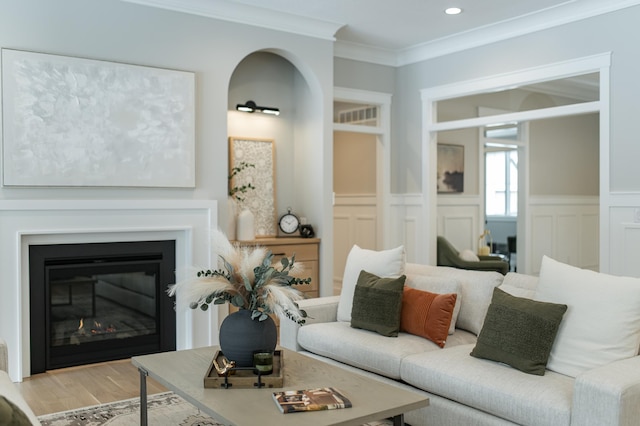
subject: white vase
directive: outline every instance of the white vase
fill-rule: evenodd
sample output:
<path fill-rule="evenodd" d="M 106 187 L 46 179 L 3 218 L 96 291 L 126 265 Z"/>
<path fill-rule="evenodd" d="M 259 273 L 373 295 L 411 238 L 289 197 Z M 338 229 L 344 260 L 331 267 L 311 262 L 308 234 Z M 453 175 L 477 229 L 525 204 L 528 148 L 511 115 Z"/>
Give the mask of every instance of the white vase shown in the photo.
<path fill-rule="evenodd" d="M 245 208 L 238 214 L 237 221 L 237 228 L 236 239 L 239 241 L 250 241 L 255 239 L 255 219 L 253 213 L 249 209 Z"/>
<path fill-rule="evenodd" d="M 232 197 L 228 197 L 227 210 L 227 238 L 230 240 L 236 240 L 236 233 L 238 210 L 238 204 L 236 200 Z"/>

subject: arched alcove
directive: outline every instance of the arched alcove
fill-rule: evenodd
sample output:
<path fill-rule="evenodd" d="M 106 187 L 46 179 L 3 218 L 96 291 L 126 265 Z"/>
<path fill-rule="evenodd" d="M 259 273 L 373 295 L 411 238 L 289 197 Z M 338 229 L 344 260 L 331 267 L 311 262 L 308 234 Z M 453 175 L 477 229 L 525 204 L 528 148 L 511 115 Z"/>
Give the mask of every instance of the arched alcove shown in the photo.
<path fill-rule="evenodd" d="M 290 53 L 277 50 L 260 50 L 247 55 L 238 64 L 229 79 L 227 131 L 228 137 L 235 137 L 273 140 L 275 159 L 275 195 L 276 219 L 290 208 L 314 227 L 317 237 L 330 244 L 332 228 L 331 221 L 331 193 L 332 147 L 324 141 L 331 136 L 330 126 L 331 96 L 324 93 L 318 80 L 311 69 Z M 237 111 L 235 105 L 247 103 L 250 99 L 258 105 L 278 108 L 281 113 L 277 116 Z M 327 256 L 321 256 L 321 271 L 331 270 L 331 263 Z"/>

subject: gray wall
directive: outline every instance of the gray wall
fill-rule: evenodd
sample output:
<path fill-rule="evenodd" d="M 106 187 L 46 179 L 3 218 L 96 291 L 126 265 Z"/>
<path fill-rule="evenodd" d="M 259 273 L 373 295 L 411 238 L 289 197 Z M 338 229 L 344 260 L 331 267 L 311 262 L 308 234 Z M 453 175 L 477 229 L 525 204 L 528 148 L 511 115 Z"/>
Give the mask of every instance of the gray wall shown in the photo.
<path fill-rule="evenodd" d="M 333 45 L 330 41 L 233 23 L 117 1 L 79 0 L 3 0 L 0 4 L 0 47 L 195 72 L 196 79 L 196 186 L 192 189 L 132 188 L 0 188 L 0 199 L 218 199 L 220 224 L 224 224 L 226 219 L 228 144 L 228 116 L 230 107 L 250 94 L 255 101 L 275 102 L 283 108 L 283 121 L 290 121 L 276 138 L 286 146 L 281 152 L 289 152 L 289 157 L 277 162 L 277 176 L 282 175 L 291 189 L 281 182 L 284 189 L 278 193 L 280 206 L 292 205 L 304 213 L 315 226 L 317 235 L 327 243 L 321 250 L 321 274 L 331 277 L 332 264 L 329 249 L 332 245 L 331 176 L 332 149 L 331 118 L 333 87 Z M 283 76 L 273 72 L 255 76 L 260 82 L 244 91 L 236 84 L 230 92 L 230 80 L 239 65 L 249 54 L 265 50 L 285 58 L 291 64 Z M 314 163 L 303 166 L 299 158 L 314 158 Z M 291 89 L 281 92 L 276 89 L 284 87 Z M 238 80 L 244 71 L 239 67 Z M 326 288 L 332 291 L 330 279 Z"/>
<path fill-rule="evenodd" d="M 637 24 L 640 20 L 640 5 L 618 11 L 503 41 L 400 67 L 397 71 L 393 102 L 393 119 L 392 192 L 405 193 L 421 192 L 421 108 L 420 89 L 481 78 L 592 55 L 613 52 L 611 71 L 611 191 L 640 191 L 640 181 L 637 177 L 636 164 L 640 154 L 640 144 L 636 143 L 635 107 L 640 96 L 640 87 L 637 83 L 637 76 L 640 72 L 640 57 L 637 53 Z M 348 74 L 356 70 L 359 75 L 367 75 L 361 70 L 362 64 L 355 61 L 350 67 L 344 59 L 336 70 L 336 81 L 349 80 L 337 72 Z"/>
<path fill-rule="evenodd" d="M 530 195 L 555 196 L 569 195 L 576 196 L 597 196 L 599 192 L 599 129 L 598 114 L 583 115 L 535 121 L 530 124 Z"/>

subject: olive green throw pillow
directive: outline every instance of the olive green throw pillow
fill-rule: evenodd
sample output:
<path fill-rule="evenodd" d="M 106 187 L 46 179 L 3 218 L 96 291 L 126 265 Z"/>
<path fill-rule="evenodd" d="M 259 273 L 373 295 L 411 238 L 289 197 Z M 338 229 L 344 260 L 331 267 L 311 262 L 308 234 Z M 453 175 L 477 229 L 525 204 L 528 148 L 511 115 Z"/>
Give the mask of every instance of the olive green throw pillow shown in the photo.
<path fill-rule="evenodd" d="M 355 289 L 351 315 L 351 327 L 369 330 L 388 337 L 397 337 L 399 332 L 401 316 L 403 289 L 406 278 L 405 274 L 397 278 L 382 278 L 362 270 L 359 275 Z"/>
<path fill-rule="evenodd" d="M 470 354 L 475 357 L 487 359 L 507 364 L 528 374 L 544 375 L 550 352 L 558 331 L 563 316 L 567 309 L 567 305 L 542 302 L 513 296 L 496 287 L 493 292 L 493 297 L 475 347 Z"/>

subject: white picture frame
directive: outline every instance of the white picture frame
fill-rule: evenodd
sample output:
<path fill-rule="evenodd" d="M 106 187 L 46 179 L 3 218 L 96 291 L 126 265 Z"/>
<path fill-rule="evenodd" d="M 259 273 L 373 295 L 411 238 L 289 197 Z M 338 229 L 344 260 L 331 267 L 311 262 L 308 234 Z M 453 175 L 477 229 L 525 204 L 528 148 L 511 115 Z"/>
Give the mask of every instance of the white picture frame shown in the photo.
<path fill-rule="evenodd" d="M 2 49 L 2 185 L 9 187 L 195 187 L 195 73 L 189 72 L 9 49 Z"/>

